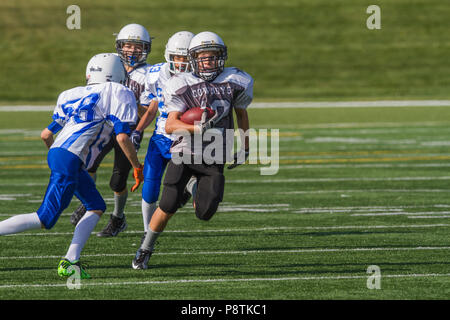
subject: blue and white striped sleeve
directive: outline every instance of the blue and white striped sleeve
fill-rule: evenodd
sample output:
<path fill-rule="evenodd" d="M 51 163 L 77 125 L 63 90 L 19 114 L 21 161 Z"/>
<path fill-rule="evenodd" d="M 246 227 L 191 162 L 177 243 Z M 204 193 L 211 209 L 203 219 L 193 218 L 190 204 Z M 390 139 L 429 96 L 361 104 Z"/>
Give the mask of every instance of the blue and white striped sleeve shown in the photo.
<path fill-rule="evenodd" d="M 69 110 L 65 106 L 72 101 L 65 101 L 66 97 L 65 96 L 65 92 L 64 92 L 59 95 L 57 102 L 57 104 L 54 110 L 52 117 L 53 121 L 52 122 L 47 128 L 55 134 L 61 130 L 69 119 L 70 115 L 67 114 Z"/>
<path fill-rule="evenodd" d="M 116 135 L 122 133 L 130 134 L 130 125 L 136 124 L 138 117 L 136 100 L 134 94 L 130 89 L 124 87 L 115 92 L 115 93 L 111 100 L 110 111 L 109 115 L 107 115 L 107 121 L 109 121 L 113 124 Z"/>

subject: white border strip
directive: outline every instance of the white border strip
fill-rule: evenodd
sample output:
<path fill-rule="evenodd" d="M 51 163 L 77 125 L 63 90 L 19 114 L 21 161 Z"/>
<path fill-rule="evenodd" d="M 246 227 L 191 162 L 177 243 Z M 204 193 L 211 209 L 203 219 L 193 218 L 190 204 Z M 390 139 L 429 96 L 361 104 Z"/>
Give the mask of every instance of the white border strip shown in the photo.
<path fill-rule="evenodd" d="M 250 107 L 254 109 L 289 108 L 331 108 L 376 107 L 446 107 L 450 106 L 450 100 L 381 100 L 377 101 L 334 101 L 312 102 L 253 102 Z M 39 111 L 53 111 L 54 107 L 53 105 L 36 106 L 30 105 L 15 105 L 10 106 L 0 106 L 0 112 L 16 112 Z"/>

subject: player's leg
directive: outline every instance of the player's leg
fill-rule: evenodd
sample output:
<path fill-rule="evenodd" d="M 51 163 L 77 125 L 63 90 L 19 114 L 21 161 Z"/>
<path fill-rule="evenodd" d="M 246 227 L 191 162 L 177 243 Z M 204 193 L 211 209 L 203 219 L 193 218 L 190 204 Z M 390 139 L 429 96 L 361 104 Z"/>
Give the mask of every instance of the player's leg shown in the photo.
<path fill-rule="evenodd" d="M 142 212 L 145 232 L 147 232 L 149 224 L 153 214 L 157 207 L 156 202 L 159 197 L 162 177 L 165 169 L 171 157 L 170 152 L 170 146 L 172 142 L 171 140 L 161 135 L 154 134 L 150 140 L 145 160 L 144 169 L 144 181 L 142 189 Z"/>
<path fill-rule="evenodd" d="M 194 165 L 197 170 L 198 168 L 197 177 L 197 190 L 194 198 L 196 215 L 199 219 L 207 221 L 212 218 L 217 210 L 220 203 L 223 199 L 225 180 L 223 173 L 223 165 L 218 165 L 215 164 L 211 165 Z"/>
<path fill-rule="evenodd" d="M 58 220 L 60 215 L 69 205 L 75 192 L 78 180 L 79 171 L 83 164 L 81 160 L 74 154 L 64 149 L 58 148 L 50 149 L 48 156 L 48 164 L 51 170 L 50 180 L 42 203 L 37 212 L 39 218 L 46 229 L 51 229 Z"/>
<path fill-rule="evenodd" d="M 111 140 L 106 144 L 102 150 L 98 155 L 92 165 L 87 170 L 90 175 L 94 181 L 95 183 L 96 181 L 96 177 L 97 177 L 96 173 L 101 163 L 106 155 L 112 150 L 114 146 L 113 139 L 109 139 Z M 86 212 L 86 208 L 84 207 L 83 203 L 80 203 L 80 204 L 74 212 L 71 217 L 71 222 L 75 227 L 77 224 Z"/>
<path fill-rule="evenodd" d="M 148 269 L 148 261 L 153 251 L 155 242 L 165 228 L 169 220 L 177 210 L 179 207 L 183 191 L 192 174 L 191 170 L 183 164 L 177 165 L 176 166 L 171 160 L 168 165 L 164 181 L 164 185 L 159 206 L 153 215 L 147 232 L 144 239 L 133 260 L 132 265 L 133 269 Z"/>
<path fill-rule="evenodd" d="M 80 171 L 77 187 L 75 192 L 77 196 L 82 202 L 86 209 L 86 213 L 76 225 L 71 243 L 65 256 L 60 262 L 58 269 L 58 274 L 61 276 L 69 276 L 74 272 L 69 268 L 72 266 L 78 266 L 82 278 L 90 278 L 90 276 L 83 267 L 79 263 L 81 252 L 90 236 L 97 224 L 102 214 L 106 209 L 106 204 L 98 191 L 92 178 L 85 169 Z"/>
<path fill-rule="evenodd" d="M 180 205 L 180 208 L 184 206 L 189 200 L 192 197 L 194 200 L 197 188 L 197 178 L 196 176 L 192 176 L 188 182 L 184 190 L 182 198 Z M 193 205 L 195 209 L 195 201 L 193 201 Z"/>
<path fill-rule="evenodd" d="M 36 212 L 33 213 L 16 215 L 15 215 L 5 220 L 0 222 L 0 236 L 3 235 L 14 234 L 43 227 L 39 218 Z"/>
<path fill-rule="evenodd" d="M 47 230 L 54 226 L 63 210 L 67 208 L 73 196 L 76 186 L 78 175 L 78 171 L 82 164 L 80 159 L 68 151 L 61 149 L 51 149 L 48 154 L 47 158 L 51 173 L 48 186 L 42 203 L 36 213 L 20 215 L 12 217 L 0 223 L 0 235 L 4 235 L 21 232 L 32 229 L 36 229 L 41 227 L 42 224 Z"/>
<path fill-rule="evenodd" d="M 97 233 L 97 236 L 102 237 L 110 237 L 117 236 L 120 232 L 125 230 L 127 226 L 124 210 L 128 196 L 127 181 L 132 166 L 114 137 L 114 163 L 113 172 L 110 181 L 110 186 L 114 193 L 114 209 L 107 224 L 101 232 Z"/>

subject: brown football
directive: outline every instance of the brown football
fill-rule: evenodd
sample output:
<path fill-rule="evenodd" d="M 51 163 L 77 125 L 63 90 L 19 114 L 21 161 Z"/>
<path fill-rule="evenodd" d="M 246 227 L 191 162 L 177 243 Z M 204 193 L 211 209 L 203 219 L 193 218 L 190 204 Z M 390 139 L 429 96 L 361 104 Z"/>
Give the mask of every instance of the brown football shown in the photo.
<path fill-rule="evenodd" d="M 201 119 L 204 109 L 203 109 L 199 107 L 196 107 L 189 109 L 185 112 L 182 115 L 180 119 L 183 122 L 189 124 L 193 124 L 197 121 L 201 121 Z M 215 114 L 213 110 L 211 108 L 207 107 L 206 109 L 208 113 L 207 114 L 207 120 L 211 118 Z"/>

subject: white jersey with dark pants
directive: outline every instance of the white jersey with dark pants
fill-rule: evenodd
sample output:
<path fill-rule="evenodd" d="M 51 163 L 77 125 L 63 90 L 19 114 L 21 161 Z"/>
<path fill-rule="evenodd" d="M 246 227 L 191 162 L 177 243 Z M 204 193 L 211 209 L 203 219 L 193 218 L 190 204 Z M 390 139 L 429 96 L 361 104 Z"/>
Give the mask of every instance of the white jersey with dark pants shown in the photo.
<path fill-rule="evenodd" d="M 120 84 L 112 82 L 74 88 L 61 93 L 54 111 L 53 121 L 47 128 L 54 133 L 59 132 L 48 153 L 48 164 L 51 170 L 51 176 L 43 202 L 37 212 L 39 218 L 44 226 L 48 229 L 52 228 L 58 219 L 61 213 L 69 205 L 74 193 L 80 199 L 88 211 L 95 210 L 104 211 L 106 207 L 105 203 L 97 189 L 93 180 L 86 171 L 86 166 L 90 165 L 110 139 L 112 134 L 124 133 L 129 134 L 130 130 L 130 125 L 134 125 L 137 119 L 137 110 L 135 97 L 132 91 Z"/>
<path fill-rule="evenodd" d="M 169 162 L 164 183 L 163 191 L 159 205 L 162 210 L 169 214 L 175 213 L 179 206 L 185 186 L 192 175 L 197 176 L 197 191 L 194 199 L 196 214 L 199 219 L 208 220 L 214 215 L 223 197 L 225 179 L 223 174 L 223 170 L 227 155 L 231 148 L 226 145 L 226 129 L 234 129 L 233 114 L 233 108 L 239 108 L 246 109 L 253 99 L 253 80 L 250 75 L 236 68 L 226 68 L 212 81 L 208 82 L 192 74 L 179 74 L 171 78 L 166 84 L 164 95 L 167 112 L 182 112 L 195 107 L 209 107 L 218 113 L 220 119 L 213 128 L 222 132 L 224 142 L 222 151 L 223 158 L 196 164 L 194 160 L 197 151 L 194 147 L 192 135 L 189 140 L 184 136 L 179 137 L 171 147 L 172 156 L 176 153 L 190 156 L 190 163 L 175 164 L 173 159 Z M 205 148 L 209 142 L 204 142 L 201 149 L 202 155 Z"/>

